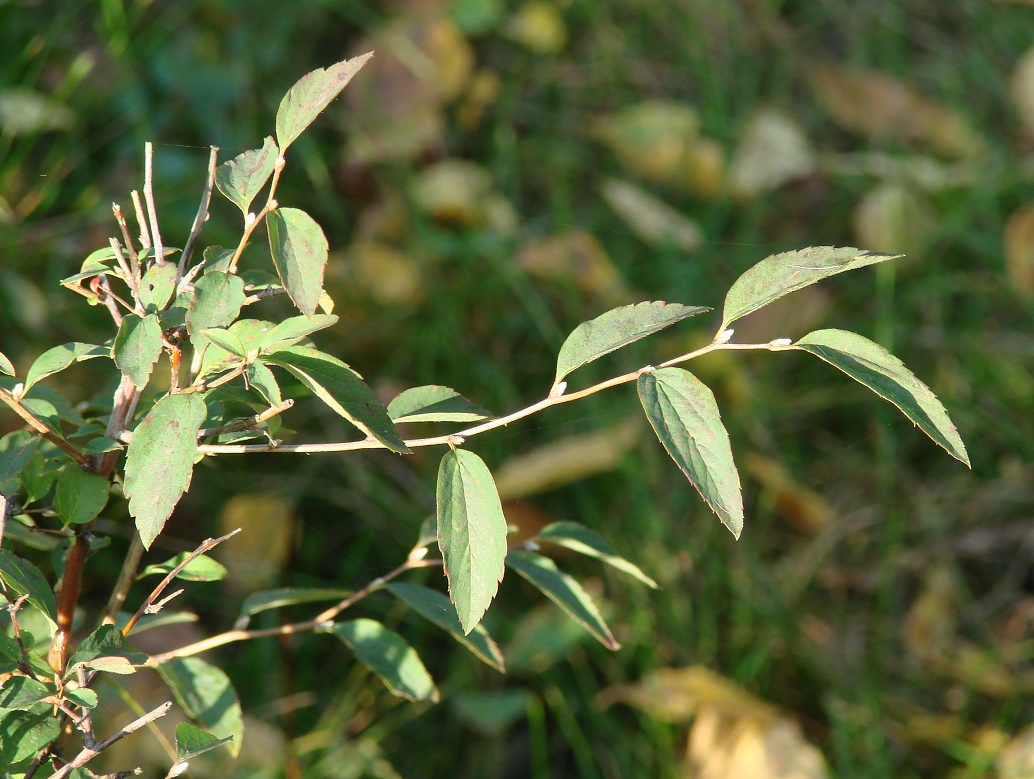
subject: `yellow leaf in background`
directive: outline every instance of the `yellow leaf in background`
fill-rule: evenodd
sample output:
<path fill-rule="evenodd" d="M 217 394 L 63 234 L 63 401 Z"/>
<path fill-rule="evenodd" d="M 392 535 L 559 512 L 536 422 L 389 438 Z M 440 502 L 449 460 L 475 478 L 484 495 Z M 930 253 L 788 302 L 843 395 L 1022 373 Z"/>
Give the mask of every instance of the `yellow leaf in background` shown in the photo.
<path fill-rule="evenodd" d="M 729 175 L 731 190 L 736 197 L 746 199 L 774 190 L 785 184 L 812 174 L 816 167 L 815 155 L 803 131 L 796 122 L 778 111 L 763 109 L 755 114 L 748 125 L 732 159 Z"/>
<path fill-rule="evenodd" d="M 448 159 L 434 164 L 418 173 L 412 184 L 411 193 L 416 204 L 419 208 L 439 223 L 459 227 L 492 227 L 501 232 L 510 232 L 516 224 L 516 215 L 509 203 L 498 193 L 494 191 L 490 173 L 470 160 Z"/>
<path fill-rule="evenodd" d="M 384 304 L 409 305 L 417 303 L 424 298 L 423 280 L 418 263 L 414 258 L 385 243 L 373 240 L 352 242 L 347 251 L 347 260 L 354 272 L 353 281 L 379 303 Z"/>
<path fill-rule="evenodd" d="M 936 564 L 925 573 L 922 589 L 913 602 L 904 620 L 904 642 L 910 652 L 922 660 L 928 661 L 932 658 L 950 655 L 956 637 L 958 597 L 958 584 L 954 570 L 946 564 Z"/>
<path fill-rule="evenodd" d="M 288 557 L 295 519 L 293 504 L 277 493 L 250 493 L 233 496 L 222 508 L 218 522 L 221 535 L 239 527 L 244 530 L 231 541 L 221 546 L 215 556 L 230 570 L 225 582 L 237 592 L 248 593 L 268 587 L 275 583 Z"/>
<path fill-rule="evenodd" d="M 893 182 L 885 182 L 866 193 L 855 209 L 854 218 L 854 232 L 859 245 L 873 251 L 908 255 L 922 247 L 936 226 L 936 214 L 930 201 L 916 190 Z"/>
<path fill-rule="evenodd" d="M 1021 57 L 1014 68 L 1010 85 L 1012 99 L 1025 131 L 1028 138 L 1034 138 L 1034 47 L 1030 47 Z"/>
<path fill-rule="evenodd" d="M 761 483 L 776 512 L 791 525 L 798 530 L 809 533 L 817 533 L 829 526 L 836 516 L 834 508 L 820 494 L 797 482 L 782 464 L 757 453 L 749 453 L 745 460 L 746 471 Z"/>
<path fill-rule="evenodd" d="M 456 109 L 456 121 L 461 128 L 468 131 L 475 130 L 480 125 L 486 109 L 496 101 L 502 89 L 502 81 L 498 73 L 493 70 L 483 69 L 476 74 L 467 93 Z"/>
<path fill-rule="evenodd" d="M 516 259 L 518 267 L 528 273 L 541 279 L 574 283 L 589 297 L 612 303 L 626 302 L 629 296 L 624 280 L 600 243 L 592 234 L 579 228 L 568 232 L 550 236 L 527 243 L 519 251 Z"/>
<path fill-rule="evenodd" d="M 685 251 L 692 251 L 700 246 L 702 235 L 698 225 L 655 196 L 629 182 L 616 179 L 607 179 L 602 186 L 602 193 L 609 206 L 641 237 L 652 246 L 662 247 L 669 244 Z"/>
<path fill-rule="evenodd" d="M 812 74 L 811 85 L 819 102 L 832 120 L 845 129 L 865 136 L 874 141 L 924 143 L 940 154 L 951 157 L 967 157 L 981 153 L 985 147 L 983 140 L 960 113 L 949 107 L 925 97 L 905 83 L 875 71 L 859 69 L 844 69 L 833 66 L 822 66 Z"/>
<path fill-rule="evenodd" d="M 970 161 L 947 163 L 929 156 L 914 154 L 902 155 L 876 151 L 865 151 L 845 154 L 825 154 L 820 159 L 820 169 L 827 175 L 871 176 L 910 185 L 929 192 L 961 188 L 970 186 L 985 174 L 980 165 Z"/>
<path fill-rule="evenodd" d="M 544 0 L 534 0 L 524 4 L 504 25 L 502 30 L 504 35 L 533 52 L 541 54 L 557 54 L 565 48 L 568 38 L 567 28 L 559 9 L 555 4 Z"/>
<path fill-rule="evenodd" d="M 633 417 L 618 425 L 556 440 L 523 454 L 512 457 L 494 470 L 494 477 L 501 500 L 512 500 L 533 495 L 618 468 L 628 452 L 639 440 L 643 425 L 639 417 Z"/>
<path fill-rule="evenodd" d="M 999 779 L 1034 779 L 1034 723 L 1020 731 L 1002 750 L 998 755 L 996 761 L 996 766 L 1000 774 Z"/>
<path fill-rule="evenodd" d="M 796 291 L 791 295 L 782 298 L 748 315 L 735 324 L 736 340 L 744 342 L 766 342 L 776 338 L 798 338 L 815 329 L 824 322 L 835 301 L 833 293 L 826 287 L 813 285 Z"/>
<path fill-rule="evenodd" d="M 1007 272 L 1011 286 L 1023 295 L 1029 296 L 1034 294 L 1034 206 L 1023 206 L 1012 213 L 1007 221 L 1004 234 L 1004 252 Z"/>

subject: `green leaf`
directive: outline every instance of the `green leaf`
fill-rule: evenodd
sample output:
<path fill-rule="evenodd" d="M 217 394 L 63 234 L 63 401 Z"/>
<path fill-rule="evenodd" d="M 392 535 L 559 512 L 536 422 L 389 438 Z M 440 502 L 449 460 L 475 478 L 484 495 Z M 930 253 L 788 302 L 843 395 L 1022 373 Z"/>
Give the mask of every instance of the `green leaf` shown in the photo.
<path fill-rule="evenodd" d="M 178 268 L 173 262 L 160 265 L 153 265 L 142 277 L 139 288 L 140 302 L 148 313 L 155 313 L 164 309 L 170 300 L 176 288 Z"/>
<path fill-rule="evenodd" d="M 54 693 L 48 687 L 40 682 L 25 676 L 13 676 L 5 681 L 0 688 L 0 710 L 25 710 L 29 709 Z"/>
<path fill-rule="evenodd" d="M 33 637 L 22 628 L 22 640 L 26 648 L 29 666 L 38 677 L 51 678 L 55 676 L 55 672 L 39 654 L 31 648 L 33 644 Z M 14 668 L 21 668 L 23 661 L 21 650 L 16 640 L 0 630 L 0 659 L 4 660 Z"/>
<path fill-rule="evenodd" d="M 47 350 L 35 361 L 26 374 L 24 389 L 27 390 L 40 380 L 65 369 L 74 363 L 99 357 L 110 356 L 111 352 L 110 347 L 96 345 L 78 342 L 71 342 Z"/>
<path fill-rule="evenodd" d="M 282 403 L 282 398 L 279 386 L 273 373 L 262 362 L 255 362 L 248 365 L 245 374 L 246 383 L 259 392 L 271 407 L 279 407 Z"/>
<path fill-rule="evenodd" d="M 619 555 L 613 547 L 601 536 L 594 531 L 581 524 L 568 521 L 557 521 L 543 528 L 533 540 L 537 543 L 548 543 L 563 547 L 572 551 L 592 557 L 628 574 L 656 590 L 659 586 L 637 566 Z"/>
<path fill-rule="evenodd" d="M 233 741 L 227 745 L 232 755 L 236 756 L 240 749 L 244 729 L 240 704 L 236 693 L 227 675 L 220 669 L 194 657 L 170 660 L 158 666 L 158 671 L 170 688 L 176 701 L 192 719 L 219 738 L 232 737 Z"/>
<path fill-rule="evenodd" d="M 318 314 L 311 316 L 295 316 L 282 321 L 266 333 L 260 342 L 260 348 L 263 353 L 271 352 L 284 347 L 292 345 L 315 332 L 328 328 L 337 323 L 339 318 L 335 316 Z"/>
<path fill-rule="evenodd" d="M 110 487 L 108 479 L 97 474 L 86 472 L 79 464 L 71 463 L 64 466 L 58 477 L 55 496 L 57 513 L 66 523 L 77 524 L 88 522 L 98 516 L 108 502 Z"/>
<path fill-rule="evenodd" d="M 357 619 L 332 625 L 330 630 L 349 646 L 360 661 L 378 675 L 393 694 L 413 701 L 422 700 L 439 701 L 439 693 L 433 681 L 416 652 L 400 635 L 385 628 L 379 623 L 370 619 Z"/>
<path fill-rule="evenodd" d="M 506 554 L 506 522 L 491 473 L 479 456 L 467 450 L 450 449 L 442 459 L 437 479 L 437 511 L 439 546 L 443 555 L 451 599 L 455 605 L 464 634 L 469 634 L 479 622 L 495 595 L 504 574 L 504 561 Z"/>
<path fill-rule="evenodd" d="M 96 692 L 88 688 L 71 689 L 65 688 L 63 694 L 66 699 L 78 706 L 91 709 L 96 707 L 99 702 L 99 698 Z"/>
<path fill-rule="evenodd" d="M 27 711 L 17 711 L 5 712 L 0 718 L 0 765 L 10 767 L 34 756 L 60 736 L 62 717 L 53 715 L 53 705 L 42 703 Z"/>
<path fill-rule="evenodd" d="M 42 573 L 32 563 L 0 548 L 0 579 L 6 587 L 14 593 L 14 597 L 7 596 L 12 602 L 22 595 L 29 595 L 27 602 L 40 611 L 52 622 L 56 623 L 56 603 L 53 592 Z"/>
<path fill-rule="evenodd" d="M 176 728 L 176 738 L 177 756 L 179 761 L 188 760 L 233 740 L 232 736 L 219 738 L 207 732 L 186 723 L 179 723 Z"/>
<path fill-rule="evenodd" d="M 99 436 L 92 439 L 81 448 L 82 453 L 87 455 L 96 454 L 102 454 L 108 452 L 120 450 L 125 446 L 117 440 L 105 436 Z"/>
<path fill-rule="evenodd" d="M 147 660 L 147 655 L 133 647 L 123 635 L 119 628 L 109 624 L 100 627 L 81 642 L 77 650 L 68 661 L 65 678 L 74 677 L 76 666 L 82 665 L 87 668 L 118 674 L 131 674 L 135 672 L 134 666 L 143 665 Z"/>
<path fill-rule="evenodd" d="M 281 101 L 275 121 L 277 139 L 282 153 L 329 104 L 374 54 L 371 52 L 333 65 L 325 69 L 318 69 L 307 74 L 294 84 Z"/>
<path fill-rule="evenodd" d="M 962 440 L 944 407 L 927 385 L 920 380 L 897 358 L 881 346 L 856 333 L 833 329 L 814 331 L 799 340 L 792 347 L 813 354 L 842 371 L 896 406 L 936 443 L 957 459 L 969 466 L 970 461 Z"/>
<path fill-rule="evenodd" d="M 302 313 L 311 316 L 315 314 L 321 296 L 325 268 L 328 257 L 328 243 L 320 226 L 306 212 L 292 208 L 278 208 L 267 215 L 266 224 L 272 258 L 278 274 L 290 298 Z"/>
<path fill-rule="evenodd" d="M 231 160 L 224 163 L 217 168 L 215 180 L 216 186 L 228 199 L 239 207 L 246 218 L 252 202 L 265 185 L 274 170 L 276 160 L 280 153 L 272 137 L 266 137 L 261 148 L 246 151 Z"/>
<path fill-rule="evenodd" d="M 490 419 L 495 416 L 473 403 L 449 387 L 437 385 L 426 385 L 405 390 L 393 399 L 388 406 L 388 414 L 394 422 L 466 422 Z"/>
<path fill-rule="evenodd" d="M 129 507 L 145 548 L 149 548 L 155 537 L 159 534 L 180 498 L 189 488 L 197 444 L 197 434 L 207 415 L 205 403 L 198 393 L 169 395 L 159 400 L 136 428 L 128 448 L 125 472 L 125 492 L 130 497 Z"/>
<path fill-rule="evenodd" d="M 234 625 L 235 630 L 245 628 L 253 615 L 267 610 L 280 608 L 305 603 L 327 601 L 341 601 L 352 593 L 348 590 L 319 588 L 282 588 L 252 594 L 245 599 L 241 607 L 241 611 Z"/>
<path fill-rule="evenodd" d="M 157 314 L 150 314 L 142 318 L 134 314 L 126 314 L 119 328 L 112 351 L 112 356 L 123 375 L 130 379 L 136 387 L 143 389 L 147 384 L 154 365 L 161 355 L 163 346 L 162 331 Z"/>
<path fill-rule="evenodd" d="M 712 392 L 692 374 L 685 370 L 671 367 L 641 374 L 638 381 L 639 397 L 648 418 L 662 444 L 704 499 L 737 539 L 742 531 L 743 509 L 739 477 L 733 459 L 728 435 L 721 421 L 719 411 Z"/>
<path fill-rule="evenodd" d="M 530 552 L 514 551 L 506 556 L 506 565 L 527 580 L 561 608 L 565 612 L 589 631 L 591 635 L 611 650 L 618 650 L 620 646 L 603 620 L 592 600 L 577 581 L 559 570 L 551 559 Z"/>
<path fill-rule="evenodd" d="M 187 311 L 185 319 L 191 342 L 195 349 L 201 350 L 208 342 L 200 332 L 210 328 L 218 328 L 227 326 L 237 318 L 246 298 L 244 281 L 240 276 L 211 270 L 194 282 L 194 301 Z"/>
<path fill-rule="evenodd" d="M 220 563 L 207 555 L 202 554 L 192 560 L 176 575 L 176 579 L 199 582 L 219 581 L 225 578 L 228 570 Z M 182 552 L 167 560 L 162 563 L 149 565 L 137 575 L 137 580 L 152 575 L 166 575 L 183 562 L 190 554 L 189 552 Z"/>
<path fill-rule="evenodd" d="M 423 617 L 446 631 L 482 661 L 501 672 L 505 672 L 503 656 L 499 648 L 482 625 L 478 625 L 469 634 L 465 634 L 459 621 L 455 606 L 446 595 L 436 590 L 418 584 L 395 582 L 387 584 L 385 588 L 408 605 Z"/>
<path fill-rule="evenodd" d="M 393 451 L 405 454 L 411 453 L 394 427 L 385 408 L 375 396 L 371 388 L 362 381 L 361 376 L 343 362 L 329 355 L 307 347 L 294 346 L 284 348 L 266 356 L 264 362 L 278 366 L 290 372 L 333 410 Z"/>
<path fill-rule="evenodd" d="M 201 331 L 201 335 L 205 337 L 209 342 L 230 353 L 243 359 L 247 357 L 247 352 L 237 337 L 232 333 L 227 330 L 219 328 L 208 328 Z"/>
<path fill-rule="evenodd" d="M 13 364 L 9 358 L 4 353 L 0 352 L 0 373 L 2 373 L 11 376 L 15 376 L 15 369 Z"/>
<path fill-rule="evenodd" d="M 19 474 L 27 467 L 36 451 L 41 437 L 34 432 L 26 430 L 18 430 L 7 434 L 0 438 L 0 490 L 9 482 L 19 479 Z"/>
<path fill-rule="evenodd" d="M 897 258 L 903 256 L 871 252 L 851 247 L 818 246 L 777 254 L 763 260 L 740 276 L 727 293 L 723 314 L 723 323 L 719 331 L 724 331 L 732 322 L 792 292 L 839 273 Z"/>
<path fill-rule="evenodd" d="M 129 631 L 129 635 L 137 635 L 153 628 L 179 624 L 194 623 L 198 621 L 198 616 L 190 612 L 176 612 L 163 609 L 156 614 L 142 616 Z M 116 625 L 120 630 L 124 629 L 132 615 L 121 611 L 116 620 Z"/>
<path fill-rule="evenodd" d="M 581 324 L 569 335 L 560 349 L 554 386 L 574 370 L 606 354 L 614 351 L 684 319 L 711 310 L 706 307 L 690 306 L 660 301 L 653 301 L 619 307 Z"/>

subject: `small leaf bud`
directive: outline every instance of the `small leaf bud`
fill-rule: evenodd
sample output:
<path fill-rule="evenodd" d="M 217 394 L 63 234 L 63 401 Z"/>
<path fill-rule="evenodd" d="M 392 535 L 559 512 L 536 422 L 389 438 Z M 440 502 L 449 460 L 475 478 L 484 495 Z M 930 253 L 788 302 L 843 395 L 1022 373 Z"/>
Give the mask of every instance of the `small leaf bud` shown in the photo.
<path fill-rule="evenodd" d="M 717 344 L 724 344 L 730 341 L 734 333 L 734 329 L 730 328 L 725 330 L 716 337 L 715 342 Z"/>

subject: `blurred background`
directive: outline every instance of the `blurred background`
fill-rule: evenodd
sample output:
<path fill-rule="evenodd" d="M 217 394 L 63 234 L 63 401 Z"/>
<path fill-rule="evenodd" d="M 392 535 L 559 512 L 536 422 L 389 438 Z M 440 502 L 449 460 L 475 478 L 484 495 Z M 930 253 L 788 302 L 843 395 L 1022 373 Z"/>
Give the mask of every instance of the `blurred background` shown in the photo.
<path fill-rule="evenodd" d="M 743 480 L 748 520 L 735 542 L 655 441 L 628 386 L 539 415 L 471 442 L 497 476 L 510 520 L 528 534 L 552 520 L 577 520 L 596 530 L 661 584 L 656 591 L 585 558 L 558 559 L 596 598 L 623 648 L 612 653 L 511 574 L 485 620 L 506 653 L 507 675 L 490 669 L 386 595 L 367 598 L 355 612 L 387 622 L 416 646 L 444 693 L 439 705 L 399 702 L 328 636 L 240 644 L 206 655 L 234 678 L 248 725 L 241 758 L 198 775 L 269 777 L 1008 777 L 1034 776 L 1034 574 L 1034 334 L 1034 2 L 964 0 L 487 0 L 78 2 L 5 0 L 0 16 L 0 345 L 21 371 L 53 343 L 106 340 L 111 322 L 56 285 L 115 232 L 110 207 L 142 184 L 143 142 L 155 142 L 156 189 L 166 243 L 181 246 L 194 215 L 211 143 L 225 160 L 263 143 L 282 95 L 304 72 L 374 49 L 377 55 L 290 152 L 278 202 L 307 210 L 322 224 L 332 247 L 326 282 L 342 321 L 316 341 L 358 369 L 386 400 L 407 386 L 444 383 L 498 414 L 543 398 L 552 380 L 558 346 L 575 325 L 621 303 L 658 299 L 718 307 L 735 277 L 768 254 L 817 244 L 853 245 L 908 257 L 822 282 L 741 322 L 736 340 L 795 339 L 818 327 L 850 328 L 887 346 L 942 398 L 970 450 L 972 471 L 948 457 L 892 407 L 808 354 L 714 354 L 689 366 L 716 392 Z M 357 587 L 397 566 L 433 510 L 438 451 L 401 458 L 388 454 L 206 459 L 153 557 L 157 561 L 240 524 L 246 531 L 215 554 L 232 569 L 229 582 L 191 587 L 178 602 L 201 618 L 147 639 L 166 649 L 229 628 L 246 594 L 275 586 Z M 694 319 L 579 371 L 571 388 L 674 356 L 711 340 L 718 316 Z M 127 518 L 108 516 L 112 545 L 92 558 L 86 610 L 103 605 L 127 544 Z M 348 427 L 309 400 L 286 416 L 299 441 L 344 440 Z M 111 769 L 164 760 L 154 739 L 140 733 L 110 752 Z M 237 242 L 240 214 L 221 199 L 202 238 L 207 245 Z M 49 382 L 75 401 L 93 394 L 100 373 L 89 362 Z M 163 701 L 159 682 L 140 674 L 125 695 Z M 243 263 L 269 267 L 268 249 L 260 236 Z M 299 607 L 255 624 L 304 618 L 312 610 Z M 440 587 L 440 571 L 411 578 Z"/>

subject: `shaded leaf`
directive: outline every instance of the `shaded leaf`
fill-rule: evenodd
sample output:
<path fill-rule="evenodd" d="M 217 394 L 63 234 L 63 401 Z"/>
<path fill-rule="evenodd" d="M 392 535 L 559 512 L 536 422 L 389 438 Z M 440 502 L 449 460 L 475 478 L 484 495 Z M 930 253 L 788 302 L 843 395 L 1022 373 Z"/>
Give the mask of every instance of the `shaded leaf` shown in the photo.
<path fill-rule="evenodd" d="M 378 675 L 393 694 L 415 701 L 422 700 L 439 701 L 439 693 L 433 681 L 416 652 L 400 635 L 385 628 L 379 623 L 370 619 L 359 619 L 335 624 L 329 630 L 349 646 L 360 661 Z"/>
<path fill-rule="evenodd" d="M 30 462 L 38 447 L 40 440 L 40 436 L 34 432 L 27 430 L 17 430 L 3 436 L 0 440 L 0 487 L 13 480 L 18 479 L 20 474 Z"/>
<path fill-rule="evenodd" d="M 129 507 L 144 545 L 147 549 L 163 527 L 183 493 L 189 489 L 197 443 L 197 434 L 207 415 L 205 403 L 198 393 L 169 395 L 159 400 L 136 428 L 128 448 L 125 472 L 125 491 L 130 500 Z"/>
<path fill-rule="evenodd" d="M 55 676 L 55 672 L 42 657 L 32 649 L 34 642 L 33 636 L 22 628 L 22 641 L 26 648 L 29 668 L 39 677 L 49 679 Z M 0 630 L 0 659 L 5 660 L 9 668 L 4 672 L 11 672 L 22 667 L 23 659 L 21 648 L 15 640 L 4 632 Z"/>
<path fill-rule="evenodd" d="M 910 371 L 899 359 L 877 344 L 855 333 L 841 330 L 829 329 L 813 332 L 797 341 L 793 348 L 808 351 L 841 370 L 895 405 L 936 443 L 957 459 L 969 466 L 969 458 L 961 438 L 943 406 L 931 390 Z"/>
<path fill-rule="evenodd" d="M 58 477 L 55 496 L 57 514 L 66 522 L 79 525 L 95 518 L 107 504 L 110 488 L 108 479 L 97 474 L 89 473 L 77 464 L 71 463 L 63 467 Z"/>
<path fill-rule="evenodd" d="M 163 346 L 161 325 L 156 314 L 150 314 L 142 318 L 134 314 L 126 314 L 119 328 L 112 351 L 114 361 L 124 375 L 131 380 L 136 387 L 143 389 L 147 384 L 154 365 L 161 355 Z"/>
<path fill-rule="evenodd" d="M 307 347 L 292 346 L 284 348 L 266 356 L 264 362 L 286 369 L 332 409 L 393 451 L 400 453 L 410 453 L 409 449 L 398 434 L 385 408 L 375 396 L 371 388 L 362 381 L 361 376 L 343 362 L 329 355 Z"/>
<path fill-rule="evenodd" d="M 328 601 L 341 601 L 352 593 L 348 590 L 319 588 L 282 588 L 251 594 L 242 602 L 240 614 L 234 624 L 234 629 L 244 629 L 253 615 L 268 610 L 306 603 Z"/>
<path fill-rule="evenodd" d="M 202 329 L 226 327 L 237 318 L 246 297 L 244 280 L 239 276 L 223 272 L 210 270 L 194 283 L 195 299 L 186 314 L 186 325 L 195 349 L 202 349 L 208 341 L 201 334 Z"/>
<path fill-rule="evenodd" d="M 477 454 L 461 449 L 450 449 L 442 459 L 438 474 L 437 495 L 438 538 L 448 579 L 450 596 L 455 605 L 464 633 L 469 634 L 478 623 L 494 597 L 504 574 L 504 561 L 506 553 L 506 522 L 490 471 Z"/>
<path fill-rule="evenodd" d="M 619 555 L 615 549 L 598 533 L 579 523 L 567 521 L 553 522 L 541 530 L 533 540 L 538 543 L 547 543 L 557 545 L 578 553 L 598 559 L 632 576 L 652 588 L 658 588 L 657 583 L 643 572 L 640 568 Z"/>
<path fill-rule="evenodd" d="M 62 718 L 54 716 L 52 704 L 39 703 L 29 711 L 18 711 L 4 712 L 0 717 L 0 765 L 10 767 L 37 754 L 60 735 Z"/>
<path fill-rule="evenodd" d="M 276 136 L 282 153 L 335 98 L 372 56 L 373 51 L 342 62 L 337 63 L 325 69 L 317 69 L 307 74 L 294 84 L 281 101 L 276 118 Z"/>
<path fill-rule="evenodd" d="M 223 580 L 226 576 L 227 570 L 221 563 L 206 555 L 202 554 L 194 558 L 174 578 L 189 581 L 203 582 Z M 143 569 L 137 576 L 137 580 L 152 575 L 166 575 L 183 562 L 191 553 L 183 552 L 159 564 L 152 564 Z"/>
<path fill-rule="evenodd" d="M 222 670 L 195 657 L 187 657 L 160 664 L 157 669 L 170 688 L 176 701 L 192 719 L 220 738 L 230 737 L 234 740 L 226 744 L 233 757 L 239 753 L 244 729 L 241 708 L 237 695 L 228 677 Z"/>
<path fill-rule="evenodd" d="M 272 137 L 266 137 L 261 148 L 246 151 L 231 160 L 220 165 L 216 171 L 215 181 L 217 188 L 247 216 L 252 202 L 265 185 L 274 170 L 276 160 L 280 153 Z"/>
<path fill-rule="evenodd" d="M 248 365 L 245 373 L 245 377 L 248 384 L 259 392 L 271 407 L 282 405 L 282 397 L 279 386 L 272 372 L 263 364 L 259 362 L 255 362 Z"/>
<path fill-rule="evenodd" d="M 436 590 L 421 585 L 399 582 L 386 584 L 385 588 L 431 622 L 450 633 L 453 637 L 484 662 L 501 672 L 505 671 L 503 657 L 499 648 L 482 625 L 478 625 L 469 634 L 465 634 L 458 618 L 455 606 L 446 595 Z"/>
<path fill-rule="evenodd" d="M 29 369 L 25 378 L 24 387 L 25 391 L 42 379 L 65 369 L 74 363 L 99 357 L 110 356 L 112 350 L 108 347 L 78 342 L 70 342 L 47 350 L 38 358 Z M 9 375 L 14 375 L 12 367 Z"/>
<path fill-rule="evenodd" d="M 589 631 L 591 635 L 611 650 L 618 650 L 620 646 L 603 620 L 592 600 L 577 581 L 559 570 L 551 559 L 530 552 L 512 551 L 506 557 L 506 565 L 527 580 L 561 608 L 566 613 Z"/>
<path fill-rule="evenodd" d="M 641 374 L 638 381 L 638 393 L 645 412 L 659 439 L 680 468 L 708 504 L 737 538 L 743 530 L 743 508 L 739 478 L 733 459 L 728 434 L 721 421 L 719 411 L 712 392 L 692 374 L 684 369 L 669 367 Z"/>
<path fill-rule="evenodd" d="M 614 351 L 684 319 L 711 310 L 707 307 L 689 306 L 661 301 L 652 301 L 619 307 L 581 324 L 569 335 L 560 349 L 554 386 L 572 371 L 606 354 Z"/>
<path fill-rule="evenodd" d="M 171 263 L 159 265 L 153 265 L 142 277 L 139 288 L 140 302 L 148 313 L 154 313 L 165 308 L 171 298 L 176 287 L 178 270 L 176 265 Z"/>
<path fill-rule="evenodd" d="M 0 351 L 0 373 L 2 373 L 11 376 L 15 376 L 15 369 L 13 364 L 7 356 Z"/>
<path fill-rule="evenodd" d="M 866 251 L 850 247 L 818 246 L 777 254 L 763 260 L 740 276 L 727 293 L 720 331 L 724 331 L 730 323 L 790 293 L 828 277 L 847 271 L 896 258 L 900 256 Z"/>
<path fill-rule="evenodd" d="M 56 603 L 54 594 L 42 573 L 32 563 L 0 548 L 0 577 L 5 587 L 14 592 L 14 597 L 7 595 L 8 599 L 12 602 L 22 595 L 29 595 L 27 602 L 48 617 L 51 622 L 56 622 Z"/>
<path fill-rule="evenodd" d="M 5 680 L 0 689 L 0 710 L 27 710 L 52 694 L 51 690 L 45 685 L 38 681 L 26 676 L 14 676 Z"/>
<path fill-rule="evenodd" d="M 279 277 L 291 299 L 302 313 L 311 316 L 315 314 L 322 293 L 324 273 L 328 257 L 328 244 L 321 227 L 306 212 L 292 208 L 278 208 L 267 215 L 266 224 L 271 254 Z"/>
<path fill-rule="evenodd" d="M 284 347 L 292 345 L 315 332 L 328 328 L 337 323 L 339 318 L 336 316 L 324 314 L 320 315 L 291 317 L 280 322 L 263 336 L 260 343 L 260 351 L 265 352 L 271 352 Z"/>
<path fill-rule="evenodd" d="M 85 444 L 81 449 L 82 453 L 87 455 L 98 454 L 120 450 L 125 447 L 122 443 L 114 439 L 104 436 L 97 436 Z"/>
<path fill-rule="evenodd" d="M 179 723 L 176 728 L 176 744 L 178 760 L 182 761 L 190 759 L 232 741 L 233 735 L 220 738 L 187 723 Z"/>
<path fill-rule="evenodd" d="M 66 678 L 74 678 L 76 665 L 111 673 L 122 674 L 131 674 L 135 672 L 134 666 L 143 665 L 147 660 L 147 655 L 133 647 L 123 635 L 119 628 L 109 624 L 100 627 L 81 642 L 77 650 L 68 661 L 65 673 Z"/>
<path fill-rule="evenodd" d="M 449 387 L 437 385 L 426 385 L 405 390 L 392 400 L 386 410 L 394 422 L 464 422 L 490 419 L 495 416 L 478 406 Z"/>

